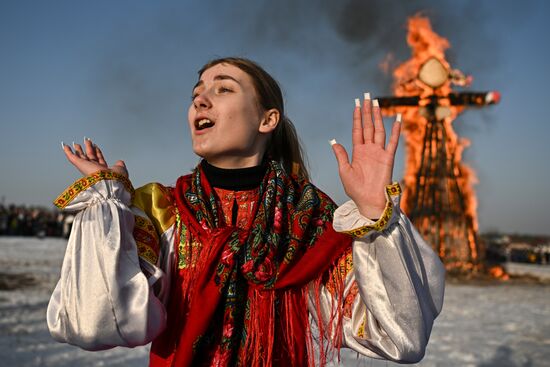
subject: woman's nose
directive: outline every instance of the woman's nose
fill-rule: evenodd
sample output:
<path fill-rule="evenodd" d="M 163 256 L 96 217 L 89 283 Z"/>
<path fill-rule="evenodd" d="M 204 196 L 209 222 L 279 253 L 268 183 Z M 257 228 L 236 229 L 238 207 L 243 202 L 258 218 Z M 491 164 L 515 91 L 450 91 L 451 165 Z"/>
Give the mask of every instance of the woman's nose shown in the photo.
<path fill-rule="evenodd" d="M 193 101 L 194 106 L 197 110 L 206 109 L 211 107 L 211 102 L 207 92 L 203 92 L 195 97 Z"/>

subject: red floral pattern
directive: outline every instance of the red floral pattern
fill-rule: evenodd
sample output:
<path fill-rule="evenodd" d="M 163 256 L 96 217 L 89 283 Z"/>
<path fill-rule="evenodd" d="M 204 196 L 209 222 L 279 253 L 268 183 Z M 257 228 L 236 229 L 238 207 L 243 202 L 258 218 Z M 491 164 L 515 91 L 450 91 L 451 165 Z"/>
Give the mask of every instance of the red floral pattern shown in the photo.
<path fill-rule="evenodd" d="M 175 247 L 193 238 L 202 244 L 196 266 L 180 269 L 172 283 L 171 298 L 167 306 L 168 324 L 175 326 L 155 340 L 151 348 L 151 366 L 183 365 L 272 365 L 274 351 L 283 352 L 291 365 L 307 365 L 308 310 L 305 306 L 308 283 L 319 280 L 322 274 L 351 244 L 351 237 L 334 231 L 331 224 L 335 204 L 323 193 L 309 182 L 289 177 L 277 162 L 272 161 L 255 197 L 239 198 L 233 193 L 211 188 L 200 167 L 191 175 L 180 178 L 174 191 L 178 229 Z M 275 327 L 292 329 L 292 338 L 275 337 Z M 229 225 L 235 199 L 239 208 L 236 227 Z M 321 330 L 321 339 L 333 333 L 328 329 L 324 335 Z"/>
<path fill-rule="evenodd" d="M 259 190 L 257 189 L 241 191 L 232 191 L 219 188 L 214 188 L 215 191 L 220 201 L 220 205 L 222 209 L 225 221 L 225 223 L 231 225 L 232 221 L 234 201 L 236 201 L 238 208 L 236 224 L 237 227 L 243 230 L 247 230 L 251 227 L 252 222 L 259 198 Z"/>

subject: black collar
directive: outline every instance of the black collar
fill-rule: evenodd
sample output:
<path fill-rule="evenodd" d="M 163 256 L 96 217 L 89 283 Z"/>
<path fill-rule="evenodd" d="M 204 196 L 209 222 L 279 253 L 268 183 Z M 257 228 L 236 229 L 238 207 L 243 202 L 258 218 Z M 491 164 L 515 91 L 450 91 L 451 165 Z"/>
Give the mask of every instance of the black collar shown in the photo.
<path fill-rule="evenodd" d="M 217 188 L 237 191 L 250 190 L 259 187 L 260 184 L 267 170 L 267 162 L 265 159 L 261 165 L 247 168 L 227 169 L 215 167 L 203 159 L 200 164 L 211 186 Z"/>

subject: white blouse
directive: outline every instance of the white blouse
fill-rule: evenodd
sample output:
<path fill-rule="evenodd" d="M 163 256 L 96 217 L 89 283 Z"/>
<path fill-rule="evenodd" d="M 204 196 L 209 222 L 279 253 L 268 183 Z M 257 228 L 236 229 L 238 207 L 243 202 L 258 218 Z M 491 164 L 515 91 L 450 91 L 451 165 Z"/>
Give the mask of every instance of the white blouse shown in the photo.
<path fill-rule="evenodd" d="M 88 177 L 78 181 L 69 188 L 61 202 L 65 211 L 77 212 L 63 262 L 60 279 L 51 297 L 47 312 L 47 322 L 51 334 L 57 341 L 73 344 L 87 350 L 100 350 L 120 346 L 132 347 L 149 343 L 166 328 L 166 309 L 171 270 L 175 261 L 174 244 L 175 223 L 165 229 L 159 237 L 161 250 L 157 263 L 153 264 L 138 256 L 137 246 L 133 235 L 135 216 L 146 217 L 144 212 L 132 204 L 131 191 L 119 180 L 108 178 L 93 180 Z M 386 211 L 376 223 L 362 216 L 353 202 L 348 201 L 334 212 L 333 228 L 337 231 L 355 235 L 351 254 L 341 258 L 339 269 L 345 271 L 344 311 L 342 340 L 333 341 L 366 356 L 400 362 L 415 363 L 423 358 L 434 320 L 442 309 L 444 293 L 445 269 L 439 258 L 422 238 L 399 208 L 399 192 L 388 190 Z M 325 325 L 329 322 L 331 306 L 337 296 L 329 282 L 321 287 L 321 314 Z M 312 292 L 310 291 L 310 319 L 318 324 Z"/>

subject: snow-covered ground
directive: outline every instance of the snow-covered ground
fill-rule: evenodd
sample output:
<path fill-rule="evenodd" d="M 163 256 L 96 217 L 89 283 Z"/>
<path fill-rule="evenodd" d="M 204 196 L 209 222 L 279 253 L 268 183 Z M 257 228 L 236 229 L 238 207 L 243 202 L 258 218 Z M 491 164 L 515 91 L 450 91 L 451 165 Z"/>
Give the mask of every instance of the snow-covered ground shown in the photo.
<path fill-rule="evenodd" d="M 535 276 L 542 279 L 550 280 L 550 265 L 529 264 L 521 263 L 514 263 L 510 262 L 504 264 L 504 267 L 507 272 L 512 275 L 530 275 Z"/>
<path fill-rule="evenodd" d="M 518 366 L 550 366 L 550 286 L 506 284 L 489 286 L 447 285 L 445 304 L 442 314 L 436 321 L 426 356 L 419 366 Z M 101 352 L 87 352 L 71 346 L 53 341 L 46 328 L 45 313 L 48 300 L 59 274 L 66 241 L 61 239 L 41 239 L 17 237 L 0 237 L 0 366 L 147 366 L 148 347 L 130 349 L 118 348 Z M 356 359 L 354 354 L 342 351 L 342 366 L 395 366 L 388 362 L 362 358 Z"/>

